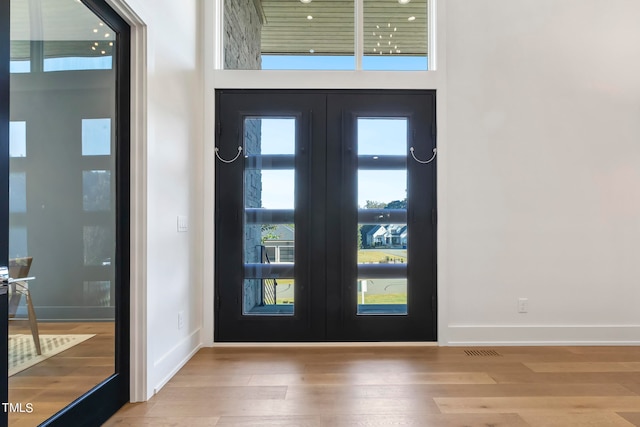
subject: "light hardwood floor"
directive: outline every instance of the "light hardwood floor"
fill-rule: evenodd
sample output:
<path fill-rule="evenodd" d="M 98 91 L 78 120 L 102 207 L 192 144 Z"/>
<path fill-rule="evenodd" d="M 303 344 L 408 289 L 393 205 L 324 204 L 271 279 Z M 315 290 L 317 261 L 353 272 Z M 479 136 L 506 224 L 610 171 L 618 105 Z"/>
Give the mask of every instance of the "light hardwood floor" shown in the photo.
<path fill-rule="evenodd" d="M 58 323 L 39 322 L 39 335 L 58 334 L 95 334 L 97 335 L 61 353 L 43 361 L 9 378 L 9 402 L 32 403 L 33 413 L 9 413 L 9 427 L 34 427 L 50 417 L 112 374 L 114 370 L 114 322 Z M 31 334 L 27 321 L 10 321 L 9 334 Z"/>
<path fill-rule="evenodd" d="M 640 425 L 640 347 L 500 347 L 488 349 L 449 347 L 286 347 L 278 348 L 208 348 L 200 350 L 161 391 L 148 402 L 126 405 L 104 425 L 111 426 L 419 426 L 498 426 L 599 427 Z"/>

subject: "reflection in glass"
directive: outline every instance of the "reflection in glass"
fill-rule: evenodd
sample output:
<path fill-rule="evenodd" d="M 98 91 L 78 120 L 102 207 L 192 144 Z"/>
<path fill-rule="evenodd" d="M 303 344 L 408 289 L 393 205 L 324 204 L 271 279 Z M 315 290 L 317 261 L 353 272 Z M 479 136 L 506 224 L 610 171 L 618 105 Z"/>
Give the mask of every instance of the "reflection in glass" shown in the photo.
<path fill-rule="evenodd" d="M 427 70 L 428 39 L 427 24 L 427 0 L 413 0 L 404 4 L 394 1 L 364 0 L 364 55 L 362 63 L 363 70 Z"/>
<path fill-rule="evenodd" d="M 26 122 L 22 121 L 11 121 L 9 129 L 10 153 L 10 157 L 26 157 Z"/>
<path fill-rule="evenodd" d="M 84 264 L 88 266 L 111 266 L 111 260 L 114 259 L 113 246 L 113 240 L 112 233 L 109 227 L 101 226 L 83 226 L 83 233 L 84 259 Z"/>
<path fill-rule="evenodd" d="M 9 191 L 9 200 L 10 212 L 14 213 L 21 212 L 26 212 L 27 208 L 26 195 L 26 172 L 10 172 Z"/>
<path fill-rule="evenodd" d="M 379 315 L 383 314 L 396 315 L 407 315 L 407 278 L 385 279 L 378 278 L 374 279 L 359 278 L 357 287 L 358 291 L 358 315 Z"/>
<path fill-rule="evenodd" d="M 9 254 L 10 258 L 22 258 L 28 256 L 28 249 L 27 228 L 23 226 L 11 225 L 9 229 Z"/>
<path fill-rule="evenodd" d="M 107 118 L 100 119 L 82 119 L 82 155 L 85 156 L 110 155 L 111 151 L 111 119 Z"/>
<path fill-rule="evenodd" d="M 295 223 L 294 218 L 295 184 L 295 169 L 296 120 L 290 117 L 268 118 L 251 117 L 244 120 L 245 169 L 244 176 L 244 248 L 245 278 L 243 286 L 243 312 L 247 315 L 272 315 L 293 314 L 293 267 L 295 260 Z M 287 290 L 284 294 L 280 292 L 285 286 Z"/>
<path fill-rule="evenodd" d="M 111 304 L 111 281 L 84 281 L 83 286 L 83 304 L 88 306 L 105 307 L 109 307 Z"/>
<path fill-rule="evenodd" d="M 12 368 L 9 380 L 9 400 L 13 402 L 31 402 L 35 410 L 31 413 L 9 413 L 9 425 L 38 425 L 100 383 L 114 373 L 115 332 L 116 218 L 113 182 L 115 178 L 116 75 L 113 71 L 117 46 L 115 32 L 79 0 L 11 0 L 11 68 L 10 109 L 10 163 L 9 252 L 14 264 L 21 258 L 30 259 L 28 289 L 33 310 L 25 303 L 27 294 L 22 294 L 9 327 L 10 343 L 25 342 L 10 346 L 11 361 L 34 354 L 38 334 L 43 348 L 57 336 L 58 342 L 83 335 L 82 341 L 36 365 Z M 37 384 L 25 383 L 25 378 L 38 378 Z M 55 388 L 55 400 L 44 398 Z"/>
<path fill-rule="evenodd" d="M 105 170 L 90 170 L 88 171 L 83 171 L 83 207 L 84 211 L 106 211 L 110 209 L 111 185 L 111 171 Z"/>

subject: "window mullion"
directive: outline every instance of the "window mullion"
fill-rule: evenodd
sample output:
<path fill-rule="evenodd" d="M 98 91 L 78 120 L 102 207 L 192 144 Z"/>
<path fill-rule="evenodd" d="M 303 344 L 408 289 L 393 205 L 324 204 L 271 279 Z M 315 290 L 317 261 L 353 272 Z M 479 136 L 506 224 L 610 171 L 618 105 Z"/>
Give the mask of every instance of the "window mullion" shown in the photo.
<path fill-rule="evenodd" d="M 355 19 L 354 38 L 354 44 L 355 70 L 362 70 L 362 64 L 364 49 L 364 0 L 354 0 L 354 15 Z"/>

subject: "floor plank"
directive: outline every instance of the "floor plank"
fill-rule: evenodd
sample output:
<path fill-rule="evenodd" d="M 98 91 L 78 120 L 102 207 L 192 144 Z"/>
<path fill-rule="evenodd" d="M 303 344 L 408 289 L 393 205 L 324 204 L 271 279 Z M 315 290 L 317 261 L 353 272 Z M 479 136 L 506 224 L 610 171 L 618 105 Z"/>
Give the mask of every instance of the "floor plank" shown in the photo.
<path fill-rule="evenodd" d="M 633 347 L 497 347 L 493 356 L 469 356 L 466 348 L 436 347 L 373 347 L 247 347 L 203 349 L 146 404 L 127 405 L 105 425 L 112 426 L 184 426 L 331 426 L 425 426 L 448 427 L 477 426 L 525 427 L 620 426 L 640 425 L 640 373 L 638 369 L 640 349 Z"/>
<path fill-rule="evenodd" d="M 640 412 L 635 412 L 631 413 L 618 413 L 619 417 L 620 416 L 630 423 L 635 426 L 640 426 Z"/>
<path fill-rule="evenodd" d="M 604 412 L 600 413 L 579 413 L 563 414 L 539 412 L 537 413 L 529 413 L 521 414 L 521 416 L 529 425 L 539 427 L 632 427 L 634 424 L 625 419 L 621 416 L 615 413 Z"/>
<path fill-rule="evenodd" d="M 640 396 L 580 396 L 560 397 L 491 397 L 461 398 L 439 397 L 433 399 L 443 413 L 510 413 L 539 412 L 587 412 L 596 411 L 631 412 L 640 407 Z"/>

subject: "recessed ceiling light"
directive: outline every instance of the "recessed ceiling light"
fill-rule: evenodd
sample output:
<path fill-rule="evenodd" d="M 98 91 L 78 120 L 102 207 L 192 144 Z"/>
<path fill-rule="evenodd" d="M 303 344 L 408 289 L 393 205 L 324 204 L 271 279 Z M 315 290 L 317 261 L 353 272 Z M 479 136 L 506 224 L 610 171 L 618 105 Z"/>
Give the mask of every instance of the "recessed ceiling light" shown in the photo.
<path fill-rule="evenodd" d="M 408 19 L 408 21 L 413 21 L 417 18 L 414 16 L 410 16 Z"/>
<path fill-rule="evenodd" d="M 314 53 L 316 51 L 314 49 L 310 49 L 309 51 L 310 53 Z"/>
<path fill-rule="evenodd" d="M 306 4 L 312 3 L 310 2 L 313 0 L 300 0 L 301 3 Z"/>
<path fill-rule="evenodd" d="M 398 0 L 398 3 L 401 4 L 407 4 L 412 0 Z"/>
<path fill-rule="evenodd" d="M 313 18 L 313 16 L 309 15 L 307 16 L 307 20 L 312 20 Z"/>

